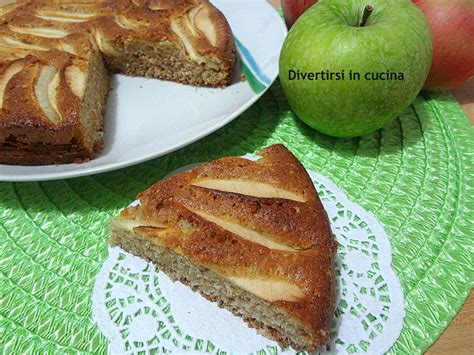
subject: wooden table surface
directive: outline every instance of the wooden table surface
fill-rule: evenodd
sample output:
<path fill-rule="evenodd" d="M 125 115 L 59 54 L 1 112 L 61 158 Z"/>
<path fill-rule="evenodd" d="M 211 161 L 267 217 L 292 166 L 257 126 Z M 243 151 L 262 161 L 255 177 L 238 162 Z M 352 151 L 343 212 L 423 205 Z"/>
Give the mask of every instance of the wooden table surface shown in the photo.
<path fill-rule="evenodd" d="M 436 343 L 428 350 L 427 354 L 431 355 L 444 354 L 472 354 L 474 351 L 474 298 L 472 292 L 462 309 L 450 325 Z M 474 78 L 460 87 L 451 91 L 458 100 L 473 124 L 474 124 Z M 280 0 L 268 0 L 274 7 L 280 7 Z M 13 2 L 15 0 L 0 0 L 0 6 L 7 3 Z"/>

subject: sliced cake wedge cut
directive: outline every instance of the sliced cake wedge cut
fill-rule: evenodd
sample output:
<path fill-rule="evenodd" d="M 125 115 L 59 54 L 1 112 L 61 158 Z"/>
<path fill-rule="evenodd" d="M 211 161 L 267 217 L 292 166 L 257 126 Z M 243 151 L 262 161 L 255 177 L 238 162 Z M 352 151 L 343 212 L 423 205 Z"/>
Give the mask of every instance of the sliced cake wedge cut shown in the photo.
<path fill-rule="evenodd" d="M 206 87 L 225 87 L 231 84 L 233 70 L 236 60 L 236 49 L 231 29 L 224 15 L 207 0 L 23 0 L 5 7 L 0 6 L 0 164 L 27 165 L 43 165 L 87 162 L 102 152 L 104 116 L 109 85 L 108 72 L 119 72 L 126 75 L 153 78 Z"/>
<path fill-rule="evenodd" d="M 281 346 L 290 346 L 297 350 L 312 350 L 326 343 L 329 339 L 334 306 L 334 279 L 333 268 L 336 245 L 325 212 L 312 182 L 305 169 L 293 155 L 281 144 L 262 149 L 259 160 L 253 161 L 239 157 L 224 157 L 159 182 L 137 196 L 140 204 L 125 209 L 111 223 L 111 244 L 152 262 L 173 280 L 178 280 L 243 319 L 262 334 L 277 341 Z"/>

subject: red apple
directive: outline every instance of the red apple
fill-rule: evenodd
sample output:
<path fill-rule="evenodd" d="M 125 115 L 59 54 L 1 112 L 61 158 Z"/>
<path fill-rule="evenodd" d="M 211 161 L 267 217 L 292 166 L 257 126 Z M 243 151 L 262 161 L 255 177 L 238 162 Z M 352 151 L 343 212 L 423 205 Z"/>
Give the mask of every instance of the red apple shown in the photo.
<path fill-rule="evenodd" d="M 433 56 L 433 60 L 430 73 L 426 82 L 424 88 L 428 90 L 448 90 L 460 85 L 470 77 L 474 75 L 474 0 L 412 0 L 423 12 L 427 18 L 432 28 L 434 41 Z"/>
<path fill-rule="evenodd" d="M 319 0 L 282 0 L 282 8 L 287 26 L 289 29 L 303 12 L 317 2 Z"/>

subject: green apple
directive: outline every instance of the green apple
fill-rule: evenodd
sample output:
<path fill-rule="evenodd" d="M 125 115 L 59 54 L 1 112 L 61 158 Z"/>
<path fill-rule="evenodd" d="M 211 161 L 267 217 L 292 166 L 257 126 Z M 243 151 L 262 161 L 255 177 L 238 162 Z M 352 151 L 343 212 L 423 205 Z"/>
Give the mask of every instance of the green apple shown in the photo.
<path fill-rule="evenodd" d="M 407 108 L 421 90 L 429 72 L 432 58 L 432 35 L 430 27 L 421 11 L 409 0 L 321 0 L 302 15 L 292 27 L 284 43 L 280 58 L 280 81 L 291 108 L 302 120 L 315 129 L 329 135 L 339 137 L 355 137 L 375 131 L 394 119 Z"/>

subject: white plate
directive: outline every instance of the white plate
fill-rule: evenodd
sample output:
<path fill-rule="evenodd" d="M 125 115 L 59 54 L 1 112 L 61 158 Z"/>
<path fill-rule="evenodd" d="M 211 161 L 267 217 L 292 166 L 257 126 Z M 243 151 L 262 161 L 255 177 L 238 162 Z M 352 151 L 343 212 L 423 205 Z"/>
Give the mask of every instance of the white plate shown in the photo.
<path fill-rule="evenodd" d="M 132 165 L 169 153 L 193 142 L 215 131 L 231 121 L 255 102 L 266 90 L 277 77 L 279 53 L 287 31 L 283 21 L 275 10 L 264 0 L 211 0 L 225 14 L 232 28 L 242 61 L 259 83 L 260 90 L 252 89 L 248 81 L 243 82 L 239 80 L 241 72 L 236 71 L 232 85 L 224 89 L 199 88 L 158 80 L 126 77 L 122 75 L 112 77 L 112 90 L 109 95 L 105 126 L 105 149 L 99 157 L 87 163 L 30 167 L 24 166 L 0 165 L 0 181 L 35 181 L 68 178 L 105 172 Z"/>

